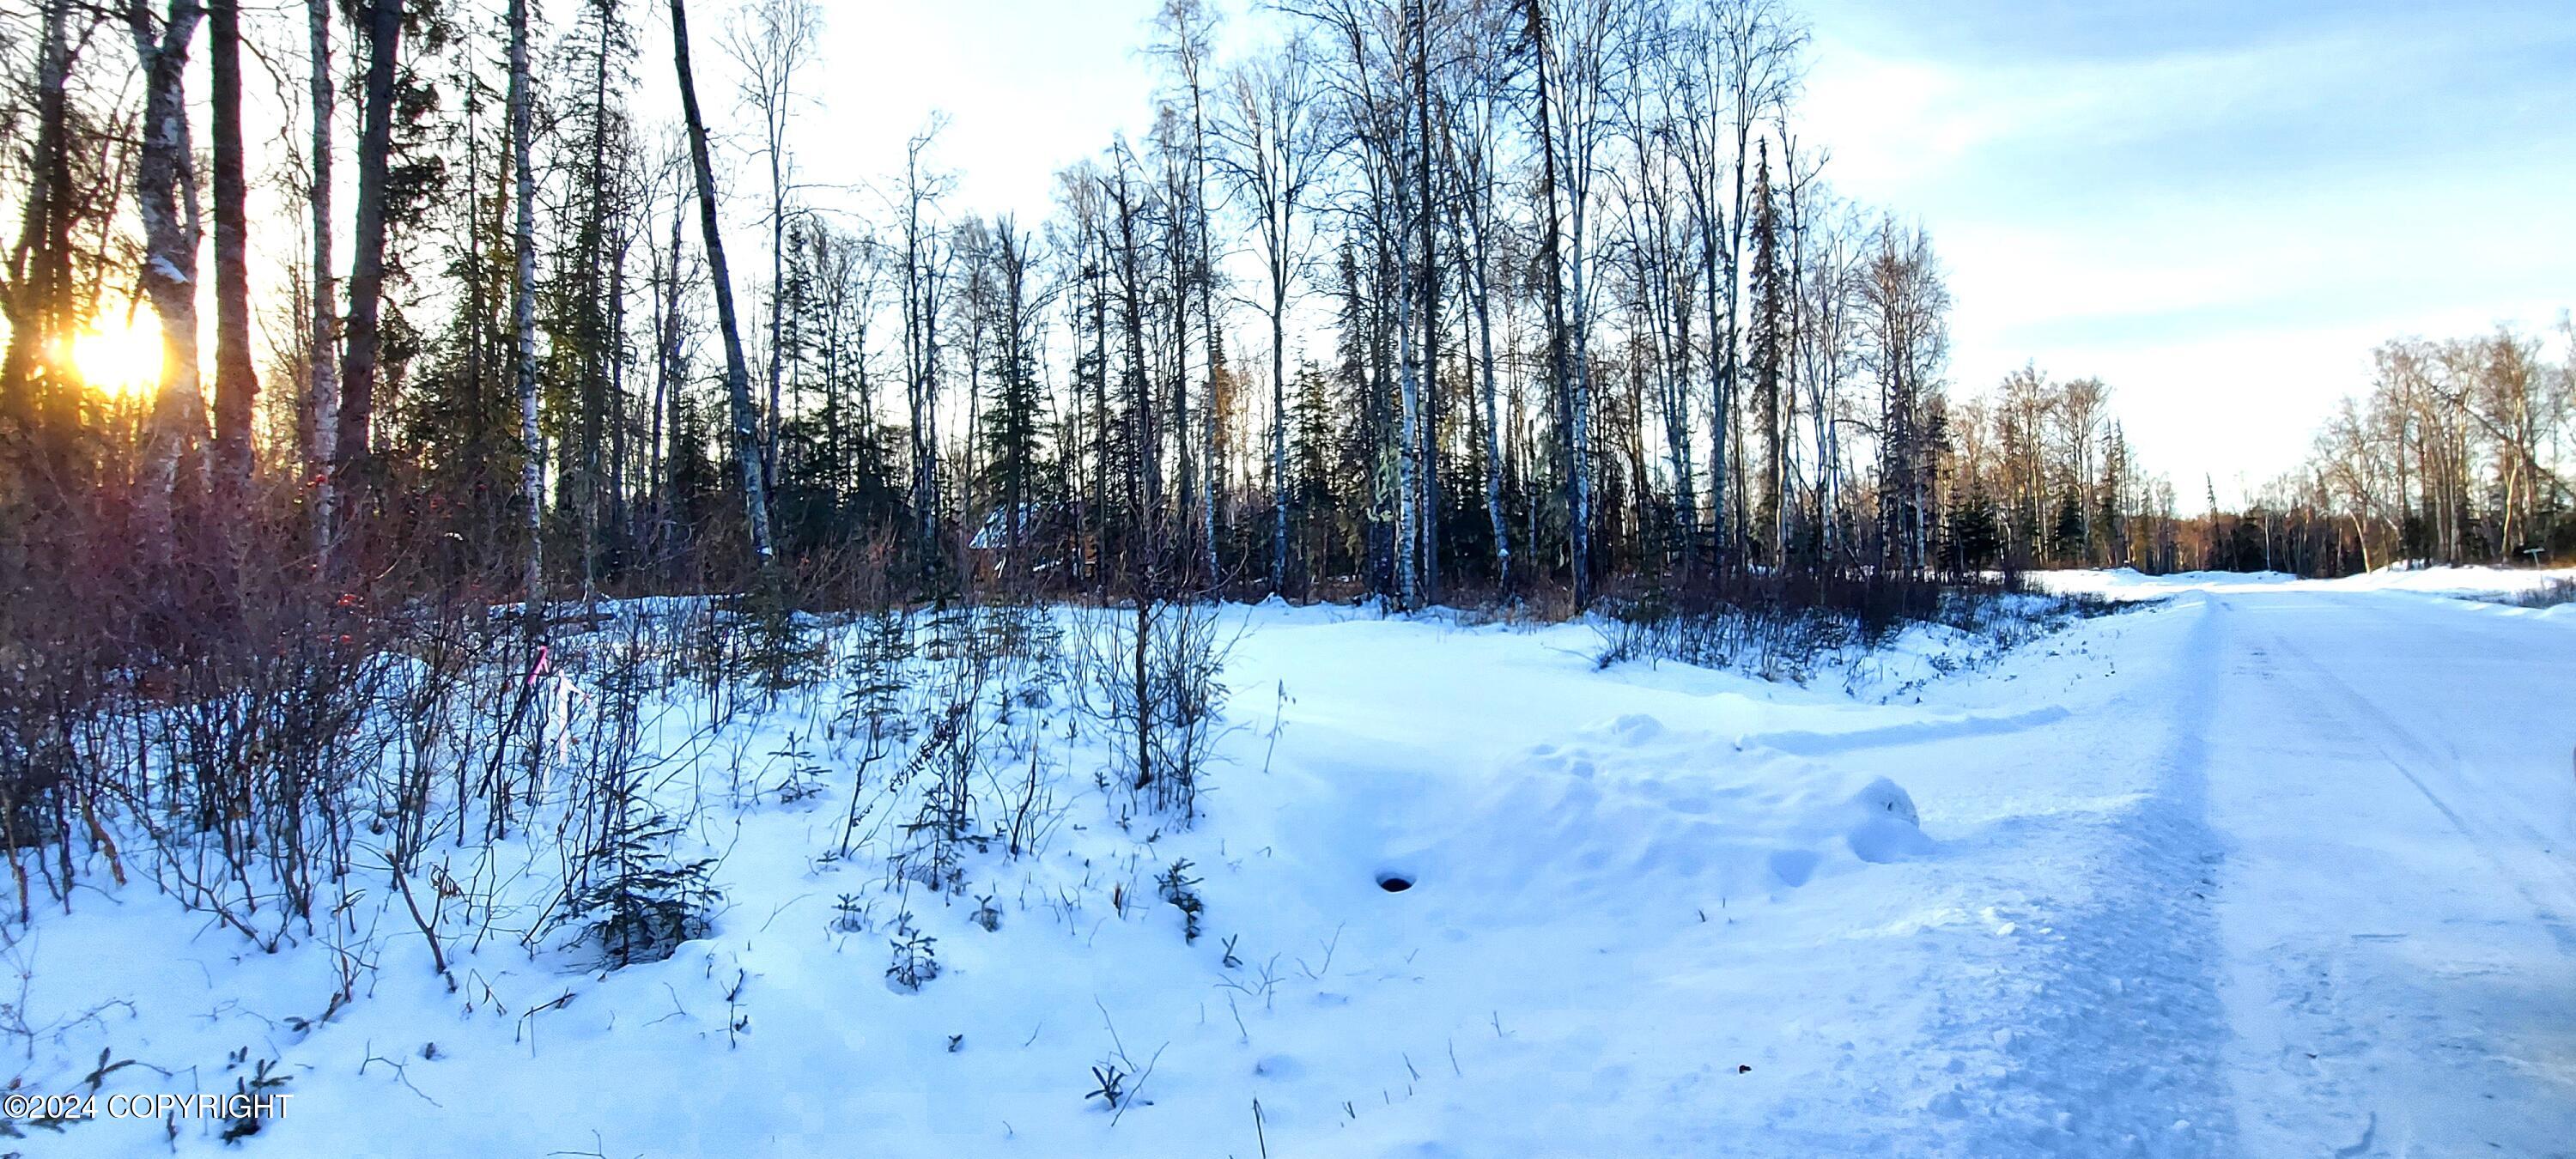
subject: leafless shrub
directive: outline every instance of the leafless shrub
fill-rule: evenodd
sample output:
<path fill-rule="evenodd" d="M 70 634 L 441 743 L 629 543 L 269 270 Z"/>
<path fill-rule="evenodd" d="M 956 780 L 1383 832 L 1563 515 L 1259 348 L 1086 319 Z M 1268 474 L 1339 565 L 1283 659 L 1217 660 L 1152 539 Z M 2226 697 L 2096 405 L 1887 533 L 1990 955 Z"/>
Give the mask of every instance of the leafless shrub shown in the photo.
<path fill-rule="evenodd" d="M 2558 578 L 2552 579 L 2537 587 L 2524 591 L 2513 597 L 2512 602 L 2518 606 L 2528 608 L 2545 608 L 2576 602 L 2576 579 Z"/>
<path fill-rule="evenodd" d="M 1238 635 L 1226 635 L 1214 604 L 1143 599 L 1124 609 L 1105 609 L 1081 617 L 1073 646 L 1082 672 L 1075 708 L 1103 735 L 1112 756 L 1103 784 L 1123 794 L 1130 806 L 1170 818 L 1184 827 L 1194 819 L 1229 691 L 1220 678 Z"/>

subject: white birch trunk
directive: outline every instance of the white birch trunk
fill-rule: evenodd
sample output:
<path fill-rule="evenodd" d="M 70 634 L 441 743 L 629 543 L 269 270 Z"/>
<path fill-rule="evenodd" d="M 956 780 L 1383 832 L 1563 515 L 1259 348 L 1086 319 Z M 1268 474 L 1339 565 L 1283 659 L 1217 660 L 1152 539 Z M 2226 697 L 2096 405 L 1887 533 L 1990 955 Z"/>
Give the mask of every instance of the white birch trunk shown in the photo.
<path fill-rule="evenodd" d="M 339 401 L 336 283 L 333 273 L 332 186 L 332 125 L 335 88 L 330 66 L 330 0 L 307 0 L 309 35 L 309 90 L 311 103 L 312 183 L 309 191 L 311 239 L 311 298 L 307 408 L 310 436 L 307 461 L 314 483 L 312 514 L 317 557 L 328 554 L 335 500 L 332 473 L 336 453 Z"/>
<path fill-rule="evenodd" d="M 134 191 L 145 243 L 140 281 L 158 319 L 163 347 L 162 376 L 137 485 L 146 558 L 166 561 L 170 555 L 177 473 L 182 458 L 193 458 L 202 470 L 206 419 L 198 364 L 197 243 L 201 235 L 200 204 L 191 164 L 193 153 L 184 92 L 188 47 L 205 12 L 190 0 L 172 0 L 167 19 L 156 23 L 140 0 L 128 10 L 128 23 L 146 82 Z"/>

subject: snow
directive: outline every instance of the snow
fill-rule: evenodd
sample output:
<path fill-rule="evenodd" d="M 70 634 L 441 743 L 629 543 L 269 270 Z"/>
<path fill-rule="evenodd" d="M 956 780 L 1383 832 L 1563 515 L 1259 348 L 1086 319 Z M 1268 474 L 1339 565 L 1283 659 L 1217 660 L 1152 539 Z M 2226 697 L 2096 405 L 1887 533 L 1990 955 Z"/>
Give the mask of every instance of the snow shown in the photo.
<path fill-rule="evenodd" d="M 656 735 L 715 802 L 694 821 L 727 897 L 710 934 L 667 961 L 603 973 L 447 915 L 459 991 L 448 993 L 378 871 L 361 906 L 375 934 L 357 999 L 324 1017 L 343 959 L 319 938 L 266 953 L 142 884 L 77 892 L 70 913 L 42 912 L 0 959 L 25 980 L 19 1090 L 73 1091 L 105 1051 L 147 1063 L 105 1077 L 105 1092 L 232 1091 L 228 1055 L 278 1059 L 294 1101 L 244 1154 L 1647 1155 L 2556 1154 L 2576 1138 L 2576 782 L 2570 782 L 2576 617 L 2443 596 L 2522 591 L 2538 573 L 2423 568 L 2336 581 L 2096 572 L 2042 576 L 2056 589 L 2152 603 L 2070 625 L 1975 666 L 1958 634 L 1918 629 L 1868 667 L 1805 687 L 1673 664 L 1597 666 L 1601 635 L 1585 624 L 1525 627 L 1277 604 L 1229 608 L 1231 714 L 1197 825 L 1118 827 L 1089 774 L 1099 755 L 1052 717 L 1023 733 L 1060 776 L 1062 817 L 1035 858 L 973 854 L 968 894 L 992 896 L 999 930 L 976 924 L 977 898 L 889 892 L 882 861 L 830 859 L 851 785 L 818 732 L 843 690 L 804 688 L 713 742 L 683 749 L 687 704 Z M 783 750 L 814 753 L 825 791 L 796 803 L 723 801 L 731 767 Z M 487 860 L 442 848 L 455 873 L 530 905 L 561 865 L 550 847 L 516 839 Z M 32 1140 L 36 1155 L 164 1152 L 160 1123 L 93 1122 Z M 911 994 L 886 984 L 887 935 L 904 909 L 936 942 L 942 973 Z M 1200 880 L 1207 935 L 1190 944 L 1153 880 L 1180 857 Z M 1123 1111 L 1085 1097 L 1104 1059 L 1135 1076 Z M 215 1124 L 181 1122 L 179 1152 L 216 1151 Z M 856 933 L 834 928 L 843 894 L 863 908 Z"/>
<path fill-rule="evenodd" d="M 2554 582 L 2576 580 L 2576 568 L 2546 569 L 2400 564 L 2333 580 L 2310 580 L 2286 573 L 2182 572 L 2150 576 L 2129 568 L 2028 573 L 2031 579 L 2050 591 L 2118 599 L 2154 598 L 2184 592 L 2245 593 L 2263 591 L 2403 592 L 2487 599 L 2507 598 L 2548 587 Z"/>

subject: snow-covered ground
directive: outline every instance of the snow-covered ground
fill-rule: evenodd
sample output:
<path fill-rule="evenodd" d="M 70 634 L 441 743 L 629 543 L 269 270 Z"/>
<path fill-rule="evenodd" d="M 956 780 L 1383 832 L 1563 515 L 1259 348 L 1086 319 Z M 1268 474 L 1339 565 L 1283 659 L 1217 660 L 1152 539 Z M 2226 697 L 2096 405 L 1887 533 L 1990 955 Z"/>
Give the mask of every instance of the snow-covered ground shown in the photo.
<path fill-rule="evenodd" d="M 2187 572 L 2150 576 L 2128 569 L 2034 572 L 2029 576 L 2041 586 L 2057 592 L 2093 594 L 2116 599 L 2139 599 L 2190 591 L 2236 593 L 2286 589 L 2339 592 L 2403 592 L 2471 598 L 2491 602 L 2545 589 L 2556 583 L 2576 581 L 2576 569 L 2503 569 L 2469 566 L 2433 565 L 2429 566 L 2392 566 L 2334 580 L 2311 580 L 2280 572 L 2241 573 Z"/>
<path fill-rule="evenodd" d="M 141 885 L 76 894 L 71 913 L 42 913 L 2 959 L 25 976 L 19 1090 L 74 1091 L 102 1056 L 143 1062 L 105 1076 L 103 1091 L 232 1091 L 227 1058 L 275 1059 L 294 1101 L 243 1150 L 281 1155 L 2020 1155 L 2559 1155 L 2576 1144 L 2576 618 L 2422 593 L 2515 590 L 2530 573 L 2399 573 L 2356 581 L 2083 573 L 2049 577 L 2067 589 L 2161 601 L 2074 624 L 1968 673 L 1923 680 L 1940 638 L 1904 641 L 1887 669 L 1801 687 L 1673 665 L 1595 665 L 1601 636 L 1581 624 L 1533 629 L 1273 606 L 1232 610 L 1231 721 L 1195 827 L 1115 826 L 1082 746 L 1051 725 L 1032 733 L 1041 765 L 1065 777 L 1060 818 L 1037 857 L 974 856 L 967 897 L 886 893 L 884 867 L 830 859 L 851 787 L 819 735 L 840 691 L 805 689 L 698 763 L 793 750 L 824 771 L 819 795 L 706 810 L 696 823 L 727 897 L 709 935 L 666 961 L 603 974 L 501 937 L 451 947 L 462 989 L 450 994 L 402 924 L 381 926 L 361 999 L 322 1020 L 339 962 L 318 939 L 269 955 Z M 164 1153 L 161 1123 L 93 1122 L 11 1143 L 32 1155 Z M 884 979 L 897 907 L 935 938 L 942 974 L 907 994 Z M 1204 935 L 1192 944 L 1153 879 L 1184 857 L 1204 899 Z M 1124 1109 L 1088 1097 L 1104 1064 L 1126 1071 Z M 176 1149 L 215 1149 L 211 1125 L 188 1121 Z M 972 920 L 989 896 L 999 929 Z"/>

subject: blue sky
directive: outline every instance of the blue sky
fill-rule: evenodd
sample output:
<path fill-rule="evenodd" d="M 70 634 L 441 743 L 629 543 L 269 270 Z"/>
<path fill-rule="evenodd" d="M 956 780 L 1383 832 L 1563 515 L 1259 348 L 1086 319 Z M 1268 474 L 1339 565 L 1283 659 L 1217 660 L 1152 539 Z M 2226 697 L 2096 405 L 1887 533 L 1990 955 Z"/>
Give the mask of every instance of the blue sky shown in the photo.
<path fill-rule="evenodd" d="M 2395 335 L 2463 333 L 2508 321 L 2538 331 L 2576 298 L 2576 3 L 2223 3 L 1879 4 L 1834 0 L 1809 6 L 1817 43 L 1807 102 L 1809 128 L 1833 149 L 1830 178 L 1848 193 L 1922 218 L 1954 276 L 1954 385 L 1980 387 L 2029 360 L 2058 375 L 2102 375 L 2148 461 L 2190 496 L 2208 474 L 2223 494 L 2296 465 L 2309 430 L 2337 395 L 2367 386 L 2370 346 Z"/>
<path fill-rule="evenodd" d="M 2367 386 L 2370 347 L 2395 335 L 2468 333 L 2503 321 L 2540 331 L 2576 300 L 2576 1 L 2498 0 L 2461 5 L 2299 0 L 2161 0 L 2157 3 L 1817 0 L 1800 5 L 1816 31 L 1802 132 L 1831 150 L 1828 178 L 1844 193 L 1924 221 L 1953 279 L 1953 388 L 1982 389 L 2028 360 L 2059 376 L 2101 375 L 2143 456 L 2191 496 L 2209 475 L 2224 498 L 2298 464 L 2310 430 L 2339 395 Z M 831 3 L 818 106 L 800 161 L 814 180 L 847 183 L 887 172 L 932 106 L 952 115 L 941 156 L 960 174 L 959 204 L 1042 218 L 1055 170 L 1146 121 L 1151 69 L 1138 55 L 1154 0 L 955 0 L 945 4 Z"/>

